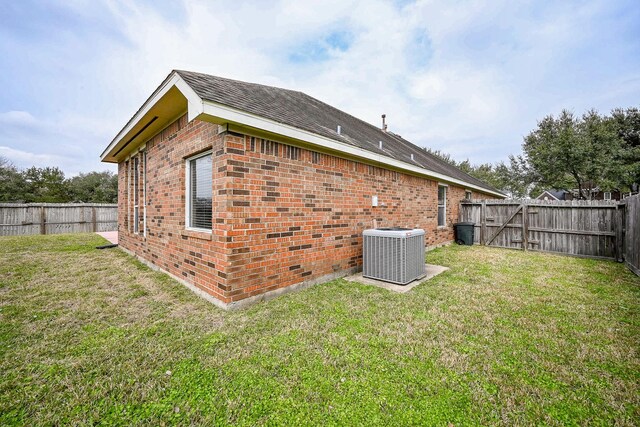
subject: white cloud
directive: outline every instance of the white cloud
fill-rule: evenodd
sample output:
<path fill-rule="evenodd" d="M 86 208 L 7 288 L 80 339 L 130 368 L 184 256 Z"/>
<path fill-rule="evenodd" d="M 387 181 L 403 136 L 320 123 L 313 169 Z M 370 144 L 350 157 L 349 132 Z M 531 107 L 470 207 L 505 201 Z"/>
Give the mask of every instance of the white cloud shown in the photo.
<path fill-rule="evenodd" d="M 69 175 L 75 175 L 80 172 L 92 170 L 115 170 L 114 166 L 100 163 L 95 151 L 98 146 L 95 142 L 101 143 L 109 137 L 111 129 L 97 118 L 86 116 L 63 115 L 53 119 L 40 120 L 27 111 L 11 111 L 0 114 L 0 143 L 5 145 L 0 146 L 0 155 L 10 159 L 18 168 L 57 166 L 61 168 Z"/>
<path fill-rule="evenodd" d="M 36 123 L 35 119 L 29 112 L 23 111 L 9 111 L 0 113 L 0 124 L 4 125 L 15 126 L 30 126 Z"/>
<path fill-rule="evenodd" d="M 0 145 L 0 156 L 6 157 L 16 165 L 25 165 L 41 167 L 53 166 L 64 162 L 64 159 L 60 156 L 53 154 L 34 153 Z"/>
<path fill-rule="evenodd" d="M 0 123 L 0 145 L 34 153 L 56 152 L 73 171 L 101 169 L 97 156 L 172 68 L 180 68 L 301 90 L 378 126 L 381 114 L 386 112 L 390 128 L 419 145 L 427 145 L 476 162 L 500 160 L 519 150 L 523 135 L 544 115 L 566 107 L 578 110 L 594 107 L 605 110 L 635 102 L 640 98 L 639 43 L 616 38 L 603 27 L 632 25 L 633 15 L 619 22 L 624 6 L 598 0 L 578 5 L 552 3 L 420 1 L 400 7 L 383 0 L 246 2 L 193 0 L 182 2 L 183 14 L 160 13 L 154 3 L 111 0 L 98 5 L 81 1 L 64 4 L 85 21 L 107 22 L 114 34 L 75 34 L 70 28 L 60 42 L 39 50 L 29 45 L 39 61 L 37 69 L 54 69 L 40 77 L 39 87 L 46 88 L 32 108 L 0 103 Z M 327 50 L 314 61 L 291 61 L 304 47 Z M 325 41 L 333 34 L 344 34 L 346 46 L 334 48 Z"/>

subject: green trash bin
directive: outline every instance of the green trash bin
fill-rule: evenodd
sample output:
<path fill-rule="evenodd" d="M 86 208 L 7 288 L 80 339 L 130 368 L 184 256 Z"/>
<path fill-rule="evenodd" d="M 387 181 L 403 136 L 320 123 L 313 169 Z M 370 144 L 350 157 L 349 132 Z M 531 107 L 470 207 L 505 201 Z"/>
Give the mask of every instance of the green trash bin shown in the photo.
<path fill-rule="evenodd" d="M 475 222 L 460 222 L 454 224 L 454 234 L 456 243 L 463 245 L 473 245 L 474 240 Z"/>

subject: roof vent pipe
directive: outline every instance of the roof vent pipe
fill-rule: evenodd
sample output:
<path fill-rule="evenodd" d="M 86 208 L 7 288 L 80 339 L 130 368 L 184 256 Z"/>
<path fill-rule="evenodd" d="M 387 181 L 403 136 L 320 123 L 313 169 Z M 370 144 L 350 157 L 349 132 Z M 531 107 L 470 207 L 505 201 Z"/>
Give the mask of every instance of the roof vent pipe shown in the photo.
<path fill-rule="evenodd" d="M 382 114 L 382 129 L 385 133 L 387 130 L 386 118 L 386 114 Z"/>
<path fill-rule="evenodd" d="M 341 127 L 339 124 L 337 127 L 337 134 L 340 135 L 341 135 Z"/>
<path fill-rule="evenodd" d="M 412 152 L 410 156 L 412 161 L 414 161 L 414 155 Z"/>
<path fill-rule="evenodd" d="M 381 141 L 379 141 L 379 149 L 383 150 L 382 149 L 383 145 L 383 142 Z"/>

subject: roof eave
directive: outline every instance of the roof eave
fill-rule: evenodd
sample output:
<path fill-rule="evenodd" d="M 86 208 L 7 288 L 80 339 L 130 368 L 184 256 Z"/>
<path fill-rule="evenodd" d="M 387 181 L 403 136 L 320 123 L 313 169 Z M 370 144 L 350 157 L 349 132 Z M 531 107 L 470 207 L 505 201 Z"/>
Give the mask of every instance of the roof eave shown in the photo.
<path fill-rule="evenodd" d="M 148 114 L 173 87 L 177 88 L 187 100 L 187 111 L 189 121 L 196 117 L 202 113 L 202 100 L 195 92 L 182 78 L 174 69 L 145 102 L 127 123 L 123 128 L 113 139 L 101 155 L 101 161 L 106 162 L 117 162 L 117 153 L 124 148 L 126 144 L 133 142 L 137 137 L 141 127 L 146 126 L 142 121 Z"/>
<path fill-rule="evenodd" d="M 224 121 L 263 130 L 270 133 L 305 142 L 313 145 L 317 145 L 335 152 L 343 153 L 409 172 L 478 191 L 506 199 L 506 195 L 462 180 L 402 161 L 357 147 L 301 129 L 274 121 L 224 105 L 210 101 L 204 99 L 202 113 L 207 116 L 219 118 Z"/>
<path fill-rule="evenodd" d="M 187 101 L 188 122 L 199 116 L 204 115 L 215 118 L 214 122 L 227 122 L 262 130 L 272 134 L 285 136 L 287 138 L 322 147 L 330 151 L 344 154 L 394 168 L 477 191 L 506 199 L 504 194 L 465 181 L 387 156 L 366 150 L 349 144 L 278 122 L 218 103 L 202 99 L 185 81 L 174 69 L 152 94 L 111 142 L 101 155 L 101 161 L 106 162 L 117 162 L 122 158 L 116 155 L 132 142 L 130 149 L 145 141 L 143 135 L 138 138 L 140 128 L 145 125 L 140 123 L 145 117 L 173 87 L 177 88 Z"/>

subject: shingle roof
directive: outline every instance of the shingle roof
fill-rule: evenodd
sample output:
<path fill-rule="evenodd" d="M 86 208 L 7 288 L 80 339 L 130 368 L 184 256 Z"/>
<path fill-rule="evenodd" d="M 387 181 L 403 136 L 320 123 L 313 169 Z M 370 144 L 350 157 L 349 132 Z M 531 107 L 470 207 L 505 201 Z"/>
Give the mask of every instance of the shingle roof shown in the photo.
<path fill-rule="evenodd" d="M 391 132 L 386 132 L 377 127 L 337 109 L 302 92 L 223 78 L 195 72 L 175 70 L 182 78 L 202 99 L 230 107 L 341 142 L 375 153 L 380 154 L 454 178 L 458 179 L 494 192 L 499 191 L 397 135 Z M 337 133 L 337 125 L 341 125 L 341 134 Z M 382 149 L 379 148 L 379 141 L 382 141 Z"/>
<path fill-rule="evenodd" d="M 567 198 L 565 197 L 566 191 L 562 190 L 547 190 L 547 192 L 551 194 L 556 198 L 559 200 L 564 200 Z"/>

